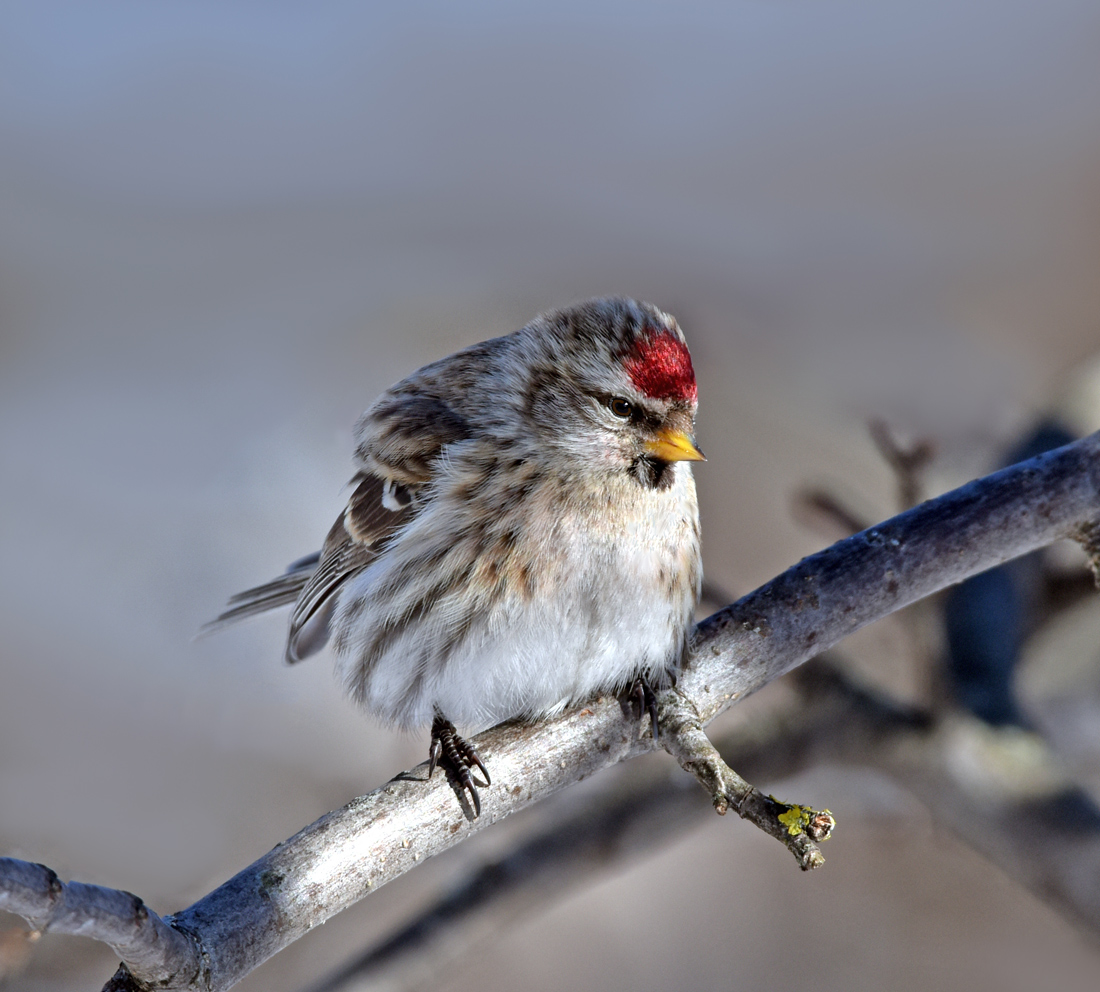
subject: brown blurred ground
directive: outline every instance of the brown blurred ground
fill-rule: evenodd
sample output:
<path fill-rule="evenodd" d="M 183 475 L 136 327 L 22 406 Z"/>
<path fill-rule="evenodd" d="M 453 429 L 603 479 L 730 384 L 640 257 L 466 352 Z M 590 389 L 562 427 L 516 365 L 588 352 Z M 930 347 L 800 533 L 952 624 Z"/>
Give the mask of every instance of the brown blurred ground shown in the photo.
<path fill-rule="evenodd" d="M 47 863 L 62 875 L 134 890 L 163 913 L 184 906 L 312 819 L 423 757 L 424 742 L 382 732 L 339 696 L 323 661 L 291 670 L 281 666 L 281 618 L 194 643 L 190 638 L 231 592 L 269 577 L 317 544 L 340 506 L 354 417 L 379 390 L 421 363 L 522 323 L 538 310 L 601 292 L 637 294 L 679 315 L 701 379 L 700 441 L 711 460 L 699 469 L 708 574 L 734 592 L 746 591 L 821 544 L 790 517 L 790 496 L 802 482 L 835 482 L 873 517 L 891 513 L 892 481 L 862 429 L 868 415 L 938 440 L 942 481 L 978 473 L 1100 339 L 1100 10 L 1090 3 L 828 3 L 631 5 L 419 7 L 388 15 L 339 4 L 312 7 L 9 3 L 0 12 L 0 781 L 0 852 Z M 1091 988 L 1100 958 L 1050 911 L 930 824 L 918 805 L 880 779 L 826 769 L 790 784 L 758 783 L 834 809 L 841 821 L 825 870 L 803 878 L 775 844 L 726 818 L 504 935 L 451 978 L 444 988 L 783 988 L 807 980 L 820 990 L 977 986 Z M 387 930 L 453 870 L 443 859 L 373 897 L 267 964 L 242 989 L 295 990 Z M 114 967 L 110 953 L 73 938 L 43 938 L 18 988 L 37 991 L 98 987 Z M 491 831 L 469 848 L 502 844 Z"/>

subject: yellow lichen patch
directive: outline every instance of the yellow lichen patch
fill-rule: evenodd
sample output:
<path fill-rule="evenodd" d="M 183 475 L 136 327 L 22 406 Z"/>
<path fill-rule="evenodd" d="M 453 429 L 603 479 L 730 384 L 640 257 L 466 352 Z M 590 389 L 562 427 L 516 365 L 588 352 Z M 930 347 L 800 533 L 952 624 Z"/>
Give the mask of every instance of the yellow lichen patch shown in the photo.
<path fill-rule="evenodd" d="M 796 836 L 802 833 L 809 824 L 814 815 L 814 811 L 810 808 L 793 805 L 786 812 L 778 816 L 779 822 L 784 825 L 791 836 Z"/>

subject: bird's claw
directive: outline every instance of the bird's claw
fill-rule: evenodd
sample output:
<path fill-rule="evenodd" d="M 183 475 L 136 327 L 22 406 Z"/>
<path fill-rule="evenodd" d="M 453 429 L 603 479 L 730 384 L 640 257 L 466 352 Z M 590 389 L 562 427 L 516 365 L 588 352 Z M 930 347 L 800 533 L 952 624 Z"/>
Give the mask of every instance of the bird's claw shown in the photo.
<path fill-rule="evenodd" d="M 432 776 L 437 765 L 441 766 L 452 775 L 462 789 L 469 797 L 474 810 L 475 819 L 481 812 L 478 784 L 485 788 L 492 783 L 487 768 L 475 749 L 457 733 L 453 724 L 441 715 L 436 715 L 432 725 L 428 778 Z M 478 782 L 470 772 L 475 766 L 484 777 L 484 782 Z"/>
<path fill-rule="evenodd" d="M 643 673 L 635 679 L 628 693 L 632 703 L 637 710 L 639 720 L 648 712 L 650 718 L 653 741 L 657 741 L 659 730 L 657 700 L 655 691 Z"/>

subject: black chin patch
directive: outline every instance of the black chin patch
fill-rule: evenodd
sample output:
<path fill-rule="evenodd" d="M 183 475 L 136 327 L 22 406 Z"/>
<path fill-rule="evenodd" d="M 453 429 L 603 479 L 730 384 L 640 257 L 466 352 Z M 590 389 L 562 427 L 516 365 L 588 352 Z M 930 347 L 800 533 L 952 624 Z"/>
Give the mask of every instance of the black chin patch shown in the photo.
<path fill-rule="evenodd" d="M 674 474 L 671 463 L 649 456 L 640 456 L 631 465 L 628 471 L 644 488 L 659 490 L 667 489 L 672 485 Z"/>

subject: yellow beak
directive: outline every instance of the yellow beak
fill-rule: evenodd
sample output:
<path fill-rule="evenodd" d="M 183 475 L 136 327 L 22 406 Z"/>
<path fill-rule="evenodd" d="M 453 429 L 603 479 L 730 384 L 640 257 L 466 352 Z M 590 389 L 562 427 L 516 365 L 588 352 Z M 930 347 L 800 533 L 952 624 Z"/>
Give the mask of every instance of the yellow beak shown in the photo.
<path fill-rule="evenodd" d="M 668 462 L 684 460 L 691 461 L 702 461 L 706 460 L 704 455 L 695 444 L 693 439 L 685 432 L 669 428 L 663 428 L 653 440 L 646 442 L 644 446 L 647 452 L 660 460 Z"/>

